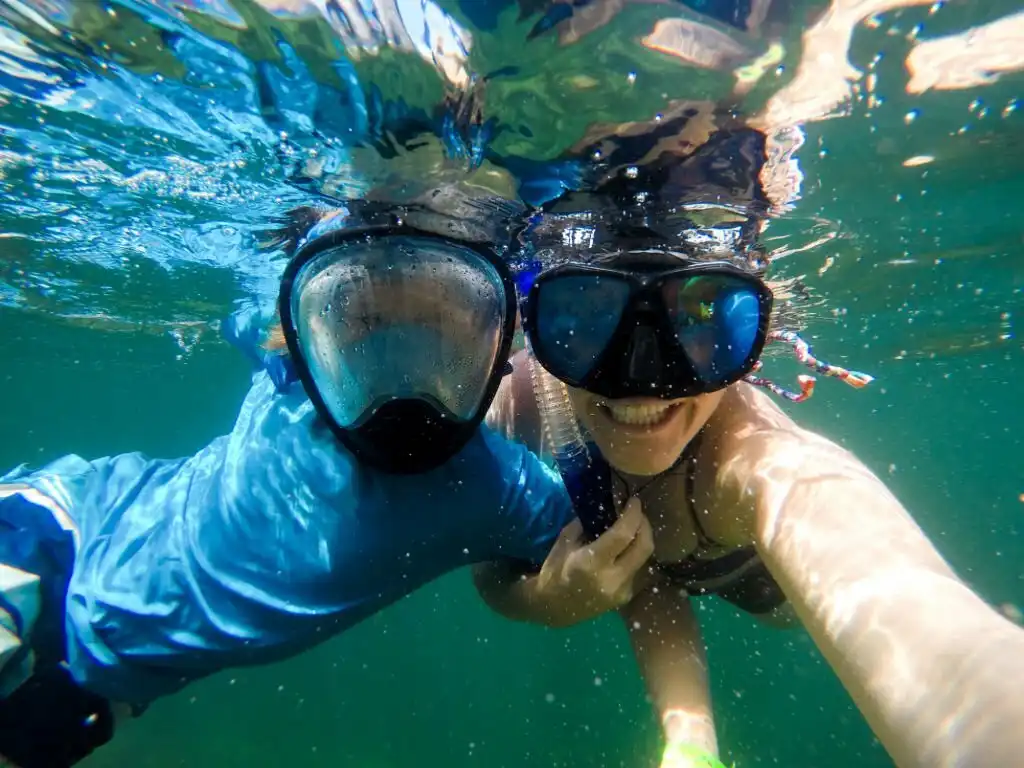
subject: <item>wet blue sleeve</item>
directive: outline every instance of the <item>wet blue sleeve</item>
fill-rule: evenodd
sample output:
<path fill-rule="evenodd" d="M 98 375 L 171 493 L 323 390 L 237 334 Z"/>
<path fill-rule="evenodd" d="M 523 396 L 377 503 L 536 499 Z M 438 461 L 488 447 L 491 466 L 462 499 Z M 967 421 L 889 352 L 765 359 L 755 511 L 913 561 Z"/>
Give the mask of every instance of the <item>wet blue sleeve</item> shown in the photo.
<path fill-rule="evenodd" d="M 454 568 L 503 556 L 540 562 L 571 514 L 561 483 L 534 455 L 489 430 L 481 430 L 464 450 L 441 468 L 417 477 L 383 475 L 360 465 L 334 441 L 297 385 L 279 391 L 266 373 L 259 373 L 231 432 L 187 459 L 159 460 L 132 453 L 88 462 L 72 455 L 32 473 L 22 468 L 0 481 L 20 484 L 55 502 L 74 534 L 76 553 L 64 603 L 67 661 L 77 682 L 108 698 L 141 704 L 179 689 L 188 682 L 228 667 L 280 660 L 332 636 Z"/>
<path fill-rule="evenodd" d="M 231 432 L 186 459 L 158 460 L 134 453 L 88 461 L 70 455 L 34 472 L 22 467 L 0 480 L 9 486 L 28 487 L 58 506 L 72 529 L 77 548 L 64 600 L 65 657 L 77 682 L 113 700 L 142 704 L 177 690 L 188 682 L 228 667 L 279 660 L 365 617 L 379 606 L 372 582 L 353 553 L 362 543 L 357 520 L 388 500 L 370 483 L 360 498 L 360 478 L 349 455 L 314 436 L 312 408 L 297 386 L 281 395 L 266 373 L 258 373 Z"/>
<path fill-rule="evenodd" d="M 563 528 L 572 521 L 574 515 L 569 498 L 556 471 L 544 463 L 523 445 L 506 439 L 484 426 L 482 434 L 497 461 L 498 469 L 503 476 L 507 496 L 501 503 L 502 523 L 491 528 L 487 534 L 494 543 L 496 557 L 506 557 L 529 562 L 535 565 L 541 564 Z"/>
<path fill-rule="evenodd" d="M 220 330 L 223 337 L 246 357 L 257 371 L 265 370 L 278 389 L 283 391 L 292 383 L 298 380 L 293 367 L 287 355 L 277 352 L 270 352 L 263 347 L 267 339 L 267 331 L 274 318 L 273 312 L 252 303 L 241 307 L 222 321 Z"/>

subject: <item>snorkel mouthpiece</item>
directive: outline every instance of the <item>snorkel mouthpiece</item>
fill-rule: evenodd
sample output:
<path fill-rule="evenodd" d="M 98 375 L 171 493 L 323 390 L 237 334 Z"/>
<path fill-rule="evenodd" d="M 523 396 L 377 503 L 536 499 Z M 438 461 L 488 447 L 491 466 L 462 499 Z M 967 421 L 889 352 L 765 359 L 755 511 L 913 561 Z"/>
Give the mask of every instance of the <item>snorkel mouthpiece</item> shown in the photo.
<path fill-rule="evenodd" d="M 530 350 L 528 357 L 531 377 L 538 407 L 542 416 L 544 434 L 577 516 L 589 540 L 595 540 L 612 526 L 617 518 L 612 492 L 610 467 L 599 451 L 588 446 L 584 440 L 570 402 L 566 385 L 543 368 Z"/>
<path fill-rule="evenodd" d="M 422 399 L 414 398 L 393 399 L 382 405 L 362 424 L 348 433 L 347 441 L 365 462 L 390 473 L 410 474 L 430 471 L 445 463 L 466 444 L 468 436 L 458 423 Z"/>

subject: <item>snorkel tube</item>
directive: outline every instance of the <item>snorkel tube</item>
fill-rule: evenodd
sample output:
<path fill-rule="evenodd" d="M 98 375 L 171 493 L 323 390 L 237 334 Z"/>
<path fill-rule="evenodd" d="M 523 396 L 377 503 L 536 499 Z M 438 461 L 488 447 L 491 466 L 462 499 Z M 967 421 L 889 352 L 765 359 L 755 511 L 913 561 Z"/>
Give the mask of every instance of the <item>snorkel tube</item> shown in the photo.
<path fill-rule="evenodd" d="M 543 368 L 528 345 L 528 362 L 534 393 L 542 421 L 544 436 L 585 533 L 590 540 L 595 540 L 612 526 L 617 518 L 612 491 L 609 466 L 598 450 L 590 448 L 584 440 L 570 401 L 566 385 Z"/>

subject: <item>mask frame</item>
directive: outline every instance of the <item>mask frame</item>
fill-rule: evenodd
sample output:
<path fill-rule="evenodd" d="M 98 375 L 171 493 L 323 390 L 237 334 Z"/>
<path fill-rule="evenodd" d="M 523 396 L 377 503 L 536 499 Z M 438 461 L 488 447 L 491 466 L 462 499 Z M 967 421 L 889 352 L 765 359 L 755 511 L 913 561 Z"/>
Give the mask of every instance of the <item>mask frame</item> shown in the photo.
<path fill-rule="evenodd" d="M 627 264 L 624 258 L 622 267 L 599 264 L 564 264 L 542 272 L 534 280 L 523 303 L 523 324 L 539 361 L 550 372 L 566 384 L 612 399 L 645 396 L 673 399 L 694 396 L 723 389 L 754 370 L 767 338 L 773 303 L 773 293 L 759 277 L 728 262 L 681 260 L 672 265 Z M 713 385 L 703 383 L 674 334 L 666 311 L 657 298 L 659 288 L 665 281 L 677 278 L 718 274 L 746 283 L 757 298 L 760 312 L 756 336 L 743 363 Z M 546 283 L 563 277 L 611 278 L 629 285 L 629 291 L 621 318 L 602 352 L 584 375 L 576 377 L 549 365 L 554 356 L 546 354 L 544 334 L 539 330 L 538 321 L 542 292 Z M 623 378 L 623 361 L 634 335 L 640 327 L 649 329 L 658 346 L 660 364 L 656 380 Z"/>
<path fill-rule="evenodd" d="M 296 375 L 318 414 L 341 444 L 361 461 L 389 474 L 417 474 L 435 469 L 451 459 L 472 439 L 493 401 L 502 377 L 506 374 L 515 329 L 517 304 L 515 283 L 509 267 L 495 249 L 482 244 L 449 237 L 402 224 L 360 225 L 346 230 L 328 232 L 303 244 L 288 263 L 282 276 L 277 303 L 285 341 Z M 349 428 L 338 424 L 325 401 L 313 376 L 299 337 L 292 310 L 292 292 L 304 266 L 324 252 L 352 241 L 376 237 L 382 238 L 407 237 L 437 241 L 441 245 L 453 245 L 472 251 L 496 271 L 504 292 L 504 318 L 497 352 L 479 405 L 467 419 L 455 419 L 436 410 L 424 401 L 407 399 L 386 404 L 357 427 Z"/>

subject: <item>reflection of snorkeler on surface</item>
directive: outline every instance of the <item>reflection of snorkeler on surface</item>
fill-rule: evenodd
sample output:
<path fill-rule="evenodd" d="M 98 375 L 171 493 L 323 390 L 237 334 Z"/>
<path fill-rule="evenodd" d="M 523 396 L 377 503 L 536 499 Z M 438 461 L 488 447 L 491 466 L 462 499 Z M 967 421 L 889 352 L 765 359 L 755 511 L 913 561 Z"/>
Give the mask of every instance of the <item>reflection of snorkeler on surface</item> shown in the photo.
<path fill-rule="evenodd" d="M 185 460 L 153 460 L 134 453 L 89 461 L 69 455 L 35 471 L 20 466 L 0 481 L 0 753 L 22 768 L 58 768 L 71 765 L 111 738 L 117 716 L 225 668 L 278 661 L 321 643 L 456 567 L 507 555 L 540 563 L 572 512 L 560 483 L 533 455 L 479 425 L 505 370 L 515 315 L 512 278 L 488 244 L 455 241 L 421 225 L 378 224 L 369 214 L 365 222 L 310 238 L 295 254 L 283 277 L 279 307 L 288 356 L 254 350 L 252 326 L 234 319 L 225 332 L 262 363 L 232 431 Z M 345 305 L 380 325 L 353 335 L 343 319 Z"/>
<path fill-rule="evenodd" d="M 1024 679 L 1024 634 L 974 595 L 954 574 L 887 487 L 855 457 L 828 439 L 801 428 L 768 397 L 746 383 L 768 338 L 794 342 L 798 356 L 821 373 L 861 386 L 871 378 L 816 361 L 796 336 L 770 332 L 772 306 L 754 226 L 734 225 L 733 246 L 700 248 L 679 221 L 692 185 L 673 185 L 686 171 L 660 163 L 660 185 L 629 166 L 635 184 L 611 179 L 607 191 L 568 196 L 549 206 L 531 234 L 539 258 L 523 268 L 524 326 L 536 363 L 526 351 L 516 354 L 514 376 L 504 382 L 488 418 L 540 450 L 544 442 L 531 367 L 537 363 L 568 386 L 569 400 L 586 436 L 610 467 L 613 494 L 629 515 L 644 514 L 633 548 L 653 553 L 650 565 L 611 590 L 587 559 L 604 537 L 590 543 L 578 521 L 565 530 L 538 573 L 505 562 L 476 567 L 477 586 L 493 608 L 511 618 L 564 627 L 617 608 L 621 612 L 666 739 L 664 768 L 700 765 L 698 754 L 718 754 L 705 654 L 690 596 L 716 594 L 767 623 L 803 623 L 888 751 L 900 766 L 1009 765 L 1022 746 L 1020 734 L 1008 724 L 1024 716 L 1016 690 Z M 1003 678 L 984 655 L 997 650 L 1006 661 Z M 971 722 L 971 729 L 953 732 L 943 726 L 952 718 Z M 638 190 L 653 203 L 649 208 L 627 204 Z M 948 631 L 953 605 L 958 627 L 971 631 Z M 987 710 L 972 709 L 973 700 L 985 700 Z"/>

